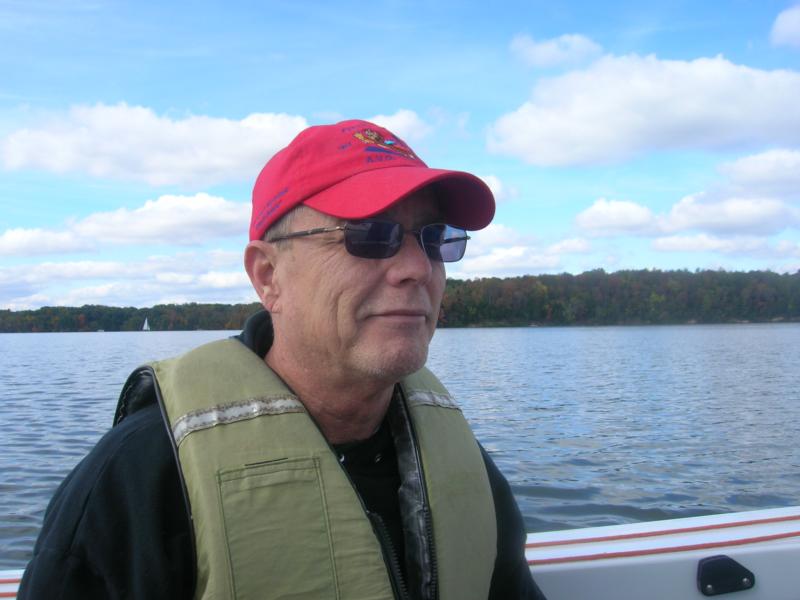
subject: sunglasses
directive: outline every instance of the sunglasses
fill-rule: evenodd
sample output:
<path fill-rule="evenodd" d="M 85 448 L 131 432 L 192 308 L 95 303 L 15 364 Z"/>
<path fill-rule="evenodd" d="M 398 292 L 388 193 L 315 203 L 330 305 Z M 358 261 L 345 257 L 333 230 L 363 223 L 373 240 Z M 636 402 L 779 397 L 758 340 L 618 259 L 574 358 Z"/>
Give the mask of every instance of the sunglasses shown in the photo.
<path fill-rule="evenodd" d="M 455 262 L 463 257 L 469 237 L 464 229 L 441 223 L 428 224 L 416 230 L 406 230 L 402 224 L 390 221 L 368 219 L 359 221 L 347 222 L 342 226 L 318 228 L 295 232 L 267 240 L 272 242 L 343 230 L 345 246 L 350 255 L 362 258 L 381 259 L 392 257 L 399 251 L 405 233 L 413 234 L 429 259 L 441 262 Z"/>

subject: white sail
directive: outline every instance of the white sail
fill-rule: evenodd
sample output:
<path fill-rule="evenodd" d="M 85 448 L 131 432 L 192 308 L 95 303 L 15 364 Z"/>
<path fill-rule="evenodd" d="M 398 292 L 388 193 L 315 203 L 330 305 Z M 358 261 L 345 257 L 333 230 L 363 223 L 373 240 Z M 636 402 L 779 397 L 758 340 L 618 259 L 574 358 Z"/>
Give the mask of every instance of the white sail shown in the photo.
<path fill-rule="evenodd" d="M 144 325 L 143 323 L 142 331 L 150 331 L 150 328 L 147 317 L 146 319 L 145 317 Z"/>

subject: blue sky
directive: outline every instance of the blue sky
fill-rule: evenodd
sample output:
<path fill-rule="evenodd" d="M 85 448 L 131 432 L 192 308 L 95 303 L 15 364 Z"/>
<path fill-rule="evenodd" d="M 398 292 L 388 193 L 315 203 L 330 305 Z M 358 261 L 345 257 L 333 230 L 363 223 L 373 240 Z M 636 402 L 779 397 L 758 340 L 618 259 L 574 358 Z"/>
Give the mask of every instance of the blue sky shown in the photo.
<path fill-rule="evenodd" d="M 0 308 L 95 304 L 146 306 L 166 302 L 247 302 L 256 300 L 240 264 L 246 242 L 251 186 L 263 163 L 305 126 L 350 118 L 373 119 L 403 137 L 430 166 L 469 170 L 485 179 L 499 199 L 495 222 L 474 236 L 464 260 L 448 267 L 451 277 L 473 277 L 649 268 L 797 271 L 800 267 L 800 4 L 791 1 L 665 2 L 296 2 L 140 2 L 0 0 Z"/>

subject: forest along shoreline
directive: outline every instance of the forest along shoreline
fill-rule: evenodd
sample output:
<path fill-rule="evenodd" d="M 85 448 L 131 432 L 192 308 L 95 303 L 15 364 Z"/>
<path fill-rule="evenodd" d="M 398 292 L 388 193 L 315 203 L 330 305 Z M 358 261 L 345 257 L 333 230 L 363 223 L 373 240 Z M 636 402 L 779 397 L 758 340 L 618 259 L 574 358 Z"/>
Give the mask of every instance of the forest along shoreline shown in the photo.
<path fill-rule="evenodd" d="M 634 270 L 609 273 L 599 269 L 580 274 L 534 275 L 504 278 L 448 279 L 439 320 L 439 327 L 705 324 L 719 323 L 800 322 L 800 271 L 793 274 L 780 274 L 769 271 L 730 272 L 726 271 L 686 271 Z M 0 310 L 0 333 L 107 331 L 140 331 L 146 319 L 150 330 L 166 331 L 189 330 L 240 330 L 247 317 L 260 309 L 260 304 L 210 304 L 188 303 L 158 305 L 147 308 L 88 305 L 77 307 L 44 307 L 32 310 Z"/>

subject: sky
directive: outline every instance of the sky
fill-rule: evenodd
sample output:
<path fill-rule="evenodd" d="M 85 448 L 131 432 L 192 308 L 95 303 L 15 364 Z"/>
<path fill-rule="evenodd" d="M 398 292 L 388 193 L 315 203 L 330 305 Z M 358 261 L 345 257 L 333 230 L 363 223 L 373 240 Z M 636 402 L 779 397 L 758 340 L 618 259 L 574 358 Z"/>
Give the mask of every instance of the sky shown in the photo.
<path fill-rule="evenodd" d="M 495 193 L 498 208 L 492 225 L 473 234 L 463 261 L 448 265 L 448 276 L 460 278 L 632 269 L 800 270 L 800 2 L 766 0 L 617 2 L 377 0 L 368 2 L 284 1 L 172 2 L 84 0 L 0 0 L 0 310 L 92 304 L 145 307 L 160 303 L 257 301 L 241 263 L 249 225 L 251 188 L 263 164 L 306 126 L 359 117 L 387 127 L 408 143 L 429 166 L 469 171 L 483 178 Z"/>

